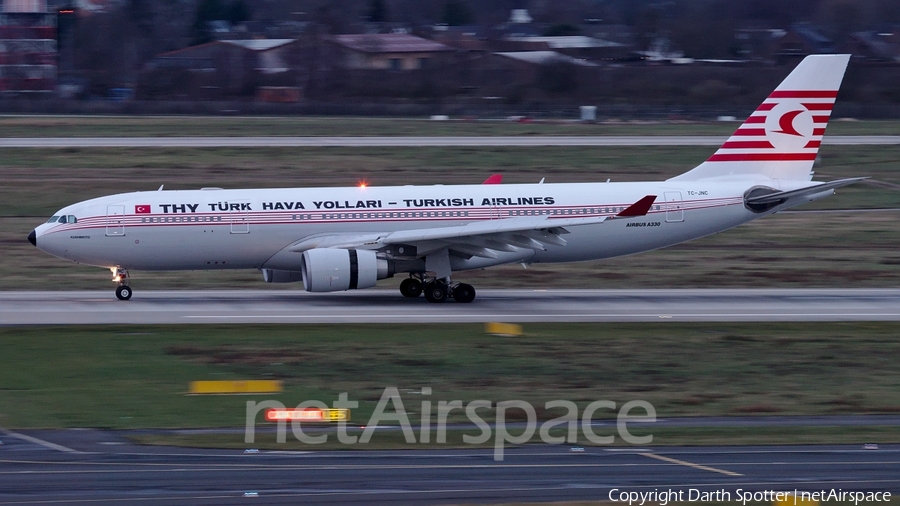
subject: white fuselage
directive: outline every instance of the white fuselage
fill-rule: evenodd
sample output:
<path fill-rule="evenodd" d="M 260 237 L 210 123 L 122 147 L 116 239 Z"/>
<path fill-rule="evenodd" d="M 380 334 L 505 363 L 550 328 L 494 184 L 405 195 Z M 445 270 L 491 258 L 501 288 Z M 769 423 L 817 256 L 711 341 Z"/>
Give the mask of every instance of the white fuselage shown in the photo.
<path fill-rule="evenodd" d="M 400 285 L 401 294 L 440 303 L 449 296 L 463 304 L 475 300 L 475 287 L 451 280 L 451 272 L 515 262 L 570 262 L 621 256 L 660 248 L 719 232 L 763 216 L 833 194 L 834 189 L 860 181 L 861 177 L 822 182 L 812 181 L 813 167 L 850 55 L 809 55 L 789 74 L 717 151 L 694 169 L 663 182 L 425 186 L 234 190 L 211 189 L 128 193 L 99 198 L 69 206 L 28 235 L 28 240 L 44 251 L 72 261 L 111 268 L 119 285 L 115 295 L 122 300 L 131 298 L 127 270 L 261 269 L 266 282 L 302 282 L 307 291 L 320 292 L 367 288 L 396 273 L 411 273 Z"/>
<path fill-rule="evenodd" d="M 83 264 L 145 270 L 253 269 L 300 270 L 300 254 L 290 246 L 318 235 L 385 233 L 402 230 L 442 227 L 522 216 L 547 215 L 550 221 L 556 218 L 613 216 L 646 195 L 658 196 L 648 215 L 570 228 L 564 246 L 548 245 L 546 251 L 522 248 L 501 253 L 498 258 L 452 258 L 454 271 L 513 262 L 565 262 L 607 258 L 660 248 L 725 230 L 775 211 L 756 213 L 744 207 L 743 194 L 756 183 L 750 178 L 728 182 L 668 182 L 371 187 L 228 190 L 215 189 L 126 193 L 89 200 L 62 209 L 57 215 L 76 217 L 76 223 L 45 223 L 36 229 L 37 246 L 48 253 Z"/>

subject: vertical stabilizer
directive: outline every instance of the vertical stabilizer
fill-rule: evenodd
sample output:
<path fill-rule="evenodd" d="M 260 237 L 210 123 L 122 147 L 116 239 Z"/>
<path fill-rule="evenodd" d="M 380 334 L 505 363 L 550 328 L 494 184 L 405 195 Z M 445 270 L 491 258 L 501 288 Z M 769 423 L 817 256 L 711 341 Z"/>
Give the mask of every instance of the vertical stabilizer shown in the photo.
<path fill-rule="evenodd" d="M 807 180 L 812 179 L 812 170 L 850 55 L 811 55 L 804 59 L 714 154 L 705 163 L 671 180 L 691 180 L 740 175 L 763 175 L 774 179 Z"/>

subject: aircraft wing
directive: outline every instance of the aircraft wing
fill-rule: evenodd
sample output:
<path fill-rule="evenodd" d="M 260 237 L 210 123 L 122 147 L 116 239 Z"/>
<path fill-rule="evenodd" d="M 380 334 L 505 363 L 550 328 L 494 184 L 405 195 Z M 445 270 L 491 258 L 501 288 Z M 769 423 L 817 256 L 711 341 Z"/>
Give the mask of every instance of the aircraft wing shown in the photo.
<path fill-rule="evenodd" d="M 426 228 L 388 232 L 381 234 L 331 234 L 307 238 L 291 247 L 291 251 L 300 252 L 315 248 L 353 248 L 376 249 L 389 245 L 405 245 L 416 246 L 417 257 L 442 248 L 448 248 L 464 255 L 497 259 L 496 251 L 516 252 L 517 248 L 546 250 L 546 245 L 565 246 L 566 241 L 560 236 L 569 233 L 566 227 L 600 224 L 612 219 L 622 219 L 646 215 L 657 196 L 646 196 L 613 217 L 606 216 L 590 217 L 555 217 L 551 215 L 527 216 L 475 222 L 459 226 Z"/>

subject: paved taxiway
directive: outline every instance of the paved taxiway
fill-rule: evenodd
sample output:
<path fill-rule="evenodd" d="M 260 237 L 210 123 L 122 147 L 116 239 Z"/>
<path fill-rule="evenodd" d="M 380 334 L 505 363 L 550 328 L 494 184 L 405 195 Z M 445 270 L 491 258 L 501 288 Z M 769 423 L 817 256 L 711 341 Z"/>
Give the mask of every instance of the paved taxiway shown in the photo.
<path fill-rule="evenodd" d="M 494 136 L 472 137 L 451 136 L 329 137 L 305 137 L 274 136 L 270 137 L 120 137 L 6 138 L 0 139 L 0 148 L 39 148 L 134 147 L 190 147 L 194 148 L 225 147 L 427 147 L 441 146 L 472 147 L 530 146 L 534 147 L 555 146 L 719 146 L 728 138 L 721 136 Z M 882 135 L 862 136 L 826 136 L 822 142 L 826 145 L 900 145 L 900 136 Z"/>
<path fill-rule="evenodd" d="M 653 289 L 631 290 L 479 290 L 477 300 L 471 304 L 461 304 L 450 301 L 440 304 L 427 303 L 424 299 L 406 299 L 395 290 L 377 290 L 316 294 L 295 290 L 193 291 L 142 291 L 138 284 L 130 302 L 117 301 L 112 291 L 30 292 L 0 292 L 0 325 L 71 324 L 288 323 L 437 323 L 502 321 L 519 322 L 780 321 L 900 321 L 900 289 Z"/>
<path fill-rule="evenodd" d="M 653 489 L 683 491 L 685 501 L 690 490 L 728 491 L 734 501 L 738 491 L 799 490 L 889 491 L 900 494 L 900 446 L 891 445 L 868 451 L 859 445 L 827 446 L 723 447 L 585 448 L 584 452 L 572 452 L 570 447 L 537 445 L 506 449 L 504 461 L 496 462 L 490 449 L 388 451 L 274 452 L 245 453 L 239 450 L 207 450 L 135 446 L 118 433 L 92 430 L 34 431 L 25 439 L 5 435 L 0 450 L 0 504 L 240 504 L 255 503 L 274 504 L 398 504 L 484 503 L 502 501 L 608 500 L 611 490 L 646 492 Z M 57 444 L 69 444 L 74 451 L 61 451 L 41 444 L 48 439 Z"/>

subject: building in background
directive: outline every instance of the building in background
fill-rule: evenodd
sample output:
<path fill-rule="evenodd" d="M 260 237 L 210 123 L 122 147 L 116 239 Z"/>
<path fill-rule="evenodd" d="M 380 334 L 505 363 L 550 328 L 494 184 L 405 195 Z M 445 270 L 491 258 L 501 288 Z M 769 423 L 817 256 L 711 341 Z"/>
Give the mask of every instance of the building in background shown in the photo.
<path fill-rule="evenodd" d="M 342 63 L 345 68 L 352 69 L 407 70 L 416 70 L 425 68 L 430 61 L 442 54 L 453 53 L 453 48 L 431 40 L 404 33 L 391 33 L 389 34 L 349 34 L 337 35 L 332 38 L 335 45 L 341 49 L 343 54 Z"/>
<path fill-rule="evenodd" d="M 298 41 L 294 39 L 247 39 L 243 40 L 220 40 L 159 54 L 147 64 L 139 79 L 139 99 L 154 98 L 220 100 L 241 97 L 257 96 L 266 101 L 296 102 L 302 93 L 298 86 L 297 63 Z"/>
<path fill-rule="evenodd" d="M 57 71 L 57 47 L 56 14 L 47 12 L 47 0 L 4 0 L 0 17 L 0 92 L 7 94 L 49 94 L 55 92 Z"/>

